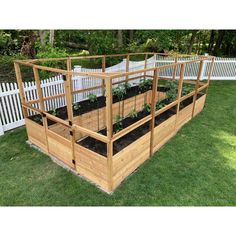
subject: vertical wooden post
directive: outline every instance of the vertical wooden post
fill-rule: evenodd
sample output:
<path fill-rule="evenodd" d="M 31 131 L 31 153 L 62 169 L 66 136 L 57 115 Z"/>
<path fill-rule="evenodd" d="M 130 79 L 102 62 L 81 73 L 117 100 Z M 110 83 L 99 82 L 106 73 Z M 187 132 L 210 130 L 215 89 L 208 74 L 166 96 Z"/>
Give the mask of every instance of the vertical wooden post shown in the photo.
<path fill-rule="evenodd" d="M 65 91 L 66 100 L 67 104 L 67 109 L 69 124 L 70 122 L 72 126 L 73 120 L 73 114 L 72 103 L 73 99 L 72 94 L 72 77 L 68 72 L 66 75 L 66 79 L 64 83 Z M 67 60 L 67 71 L 69 72 L 71 68 L 71 60 L 69 57 Z"/>
<path fill-rule="evenodd" d="M 45 111 L 45 107 L 44 103 L 42 90 L 41 85 L 39 74 L 39 72 L 37 68 L 33 67 L 33 71 L 36 85 L 37 92 L 39 100 L 40 108 L 44 113 Z M 48 127 L 47 118 L 44 114 L 42 114 L 43 124 L 45 130 L 46 138 L 46 142 L 47 150 L 49 153 L 49 148 L 47 134 Z"/>
<path fill-rule="evenodd" d="M 177 127 L 178 118 L 179 114 L 180 103 L 180 99 L 182 94 L 182 88 L 184 76 L 185 66 L 185 64 L 181 64 L 180 71 L 180 77 L 178 85 L 177 101 L 176 115 L 175 126 L 175 131 Z"/>
<path fill-rule="evenodd" d="M 24 90 L 22 78 L 21 73 L 20 67 L 18 63 L 14 62 L 14 66 L 16 74 L 16 77 L 19 89 L 21 101 L 22 104 L 25 104 L 26 102 Z M 22 107 L 24 118 L 27 118 L 28 117 L 28 113 L 27 109 L 23 106 Z"/>
<path fill-rule="evenodd" d="M 144 69 L 148 68 L 147 67 L 147 60 L 148 54 L 145 54 L 145 56 Z M 144 71 L 144 81 L 146 78 L 146 71 Z"/>
<path fill-rule="evenodd" d="M 150 123 L 150 158 L 153 154 L 153 142 L 154 136 L 155 120 L 155 112 L 157 92 L 158 80 L 158 76 L 159 70 L 156 68 L 155 67 L 154 74 L 152 88 L 151 106 L 151 118 L 152 116 Z"/>
<path fill-rule="evenodd" d="M 108 175 L 108 191 L 112 191 L 113 185 L 113 179 L 112 174 L 113 176 L 112 168 L 113 168 L 112 164 L 113 150 L 113 143 L 111 139 L 112 139 L 113 133 L 112 111 L 112 101 L 113 103 L 112 94 L 112 80 L 111 78 L 107 78 L 106 81 L 106 118 L 107 136 L 109 140 L 109 141 L 107 144 L 107 157 Z"/>
<path fill-rule="evenodd" d="M 130 56 L 128 53 L 126 60 L 126 72 L 129 72 L 129 64 Z M 130 76 L 126 75 L 126 84 L 128 81 L 129 77 Z"/>
<path fill-rule="evenodd" d="M 202 73 L 203 65 L 204 61 L 202 61 L 204 60 L 200 61 L 200 65 L 199 66 L 197 78 L 195 86 L 195 92 L 193 98 L 193 106 L 192 113 L 192 117 L 194 116 L 195 106 L 196 101 L 198 92 L 199 83 Z"/>
<path fill-rule="evenodd" d="M 173 79 L 176 80 L 176 76 L 177 66 L 174 66 L 173 73 Z M 179 62 L 178 61 L 178 57 L 176 55 L 175 59 L 175 63 Z"/>
<path fill-rule="evenodd" d="M 34 67 L 33 66 L 33 70 L 36 86 L 36 87 L 38 95 L 40 107 L 41 110 L 45 111 L 45 108 L 43 99 L 43 95 L 41 85 L 39 74 L 38 69 Z"/>
<path fill-rule="evenodd" d="M 105 54 L 102 58 L 102 72 L 105 72 L 106 70 L 106 58 Z M 105 94 L 105 81 L 106 80 L 102 79 L 102 93 L 103 97 Z"/>
<path fill-rule="evenodd" d="M 73 105 L 72 107 L 73 99 L 73 85 L 72 74 L 71 76 L 68 72 L 66 76 L 66 81 L 64 82 L 65 86 L 65 91 L 67 104 L 67 108 L 68 118 L 70 126 L 69 132 L 70 132 L 71 141 L 72 155 L 72 160 L 74 165 L 74 169 L 76 169 L 75 156 L 74 144 L 76 140 L 75 139 L 75 134 L 73 128 L 72 130 L 73 120 Z M 71 65 L 71 59 L 69 58 L 68 57 L 66 62 L 67 64 L 67 71 L 69 72 L 72 70 Z"/>
<path fill-rule="evenodd" d="M 212 60 L 208 74 L 207 86 L 206 91 L 206 97 L 208 93 L 209 83 L 210 85 L 210 80 L 212 73 L 214 67 L 215 57 L 213 57 Z"/>

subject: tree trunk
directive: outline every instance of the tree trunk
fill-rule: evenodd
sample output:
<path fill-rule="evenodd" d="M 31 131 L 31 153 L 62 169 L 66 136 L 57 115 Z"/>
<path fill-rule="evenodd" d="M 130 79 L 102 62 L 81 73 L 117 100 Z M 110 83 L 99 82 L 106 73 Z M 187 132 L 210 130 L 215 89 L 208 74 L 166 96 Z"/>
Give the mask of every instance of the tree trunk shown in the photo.
<path fill-rule="evenodd" d="M 211 54 L 212 54 L 214 45 L 215 37 L 215 30 L 211 30 L 211 34 L 209 43 L 208 48 L 208 53 Z"/>
<path fill-rule="evenodd" d="M 218 36 L 215 47 L 214 48 L 213 54 L 215 55 L 219 55 L 218 54 L 221 48 L 222 43 L 224 38 L 225 32 L 225 30 L 219 30 L 218 32 Z"/>
<path fill-rule="evenodd" d="M 54 44 L 54 36 L 55 30 L 50 30 L 49 40 L 49 44 L 50 44 L 52 48 Z"/>
<path fill-rule="evenodd" d="M 48 31 L 46 30 L 39 30 L 39 33 L 40 41 L 43 47 L 44 45 L 45 47 L 46 42 L 46 38 Z"/>
<path fill-rule="evenodd" d="M 134 30 L 129 30 L 129 41 L 132 42 L 134 37 Z"/>
<path fill-rule="evenodd" d="M 122 48 L 123 44 L 123 34 L 122 30 L 118 30 L 117 39 L 118 43 L 118 47 L 121 48 Z"/>
<path fill-rule="evenodd" d="M 192 33 L 192 35 L 190 41 L 188 50 L 188 54 L 191 54 L 192 53 L 192 49 L 196 36 L 198 31 L 194 30 Z"/>

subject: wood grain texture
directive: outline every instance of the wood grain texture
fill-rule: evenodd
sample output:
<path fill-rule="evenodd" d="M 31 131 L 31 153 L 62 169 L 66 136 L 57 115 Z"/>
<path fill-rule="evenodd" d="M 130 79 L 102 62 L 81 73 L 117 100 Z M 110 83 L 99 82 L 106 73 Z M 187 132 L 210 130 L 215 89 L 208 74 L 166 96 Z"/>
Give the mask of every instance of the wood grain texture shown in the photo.
<path fill-rule="evenodd" d="M 40 148 L 44 151 L 47 152 L 47 143 L 45 129 L 44 127 L 31 120 L 27 118 L 25 118 L 25 123 L 28 136 L 29 141 L 34 144 Z"/>
<path fill-rule="evenodd" d="M 49 153 L 63 162 L 72 168 L 74 168 L 74 166 L 72 162 L 73 158 L 72 146 L 72 142 L 69 140 L 49 130 L 47 131 L 48 145 Z"/>
<path fill-rule="evenodd" d="M 108 191 L 108 173 L 107 158 L 104 157 L 94 152 L 83 147 L 78 144 L 75 144 L 75 155 L 76 167 L 76 171 L 83 176 L 99 186 L 106 191 Z"/>

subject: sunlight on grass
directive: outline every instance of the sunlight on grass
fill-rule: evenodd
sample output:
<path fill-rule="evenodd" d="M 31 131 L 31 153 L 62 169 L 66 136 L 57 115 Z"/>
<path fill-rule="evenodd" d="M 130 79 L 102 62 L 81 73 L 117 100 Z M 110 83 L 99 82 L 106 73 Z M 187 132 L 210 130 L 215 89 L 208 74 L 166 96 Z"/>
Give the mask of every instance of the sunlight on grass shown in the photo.
<path fill-rule="evenodd" d="M 219 143 L 217 144 L 216 145 L 217 149 L 222 156 L 228 160 L 229 167 L 234 168 L 236 171 L 236 135 L 220 130 L 211 135 L 214 136 L 212 137 L 219 139 Z"/>

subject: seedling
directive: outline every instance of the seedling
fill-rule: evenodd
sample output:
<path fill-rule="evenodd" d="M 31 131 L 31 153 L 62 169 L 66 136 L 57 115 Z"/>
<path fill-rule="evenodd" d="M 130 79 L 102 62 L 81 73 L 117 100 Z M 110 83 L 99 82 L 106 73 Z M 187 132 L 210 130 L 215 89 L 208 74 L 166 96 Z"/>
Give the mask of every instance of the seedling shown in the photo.
<path fill-rule="evenodd" d="M 97 95 L 92 93 L 91 92 L 88 96 L 89 101 L 92 103 L 95 103 L 93 102 L 97 101 Z"/>
<path fill-rule="evenodd" d="M 158 101 L 156 104 L 156 110 L 158 110 L 164 107 L 165 105 L 163 101 Z"/>
<path fill-rule="evenodd" d="M 55 108 L 54 110 L 53 108 L 52 115 L 53 115 L 57 117 L 59 114 L 58 110 Z"/>
<path fill-rule="evenodd" d="M 119 116 L 120 114 L 120 101 L 124 99 L 123 98 L 126 93 L 126 88 L 122 85 L 121 85 L 117 86 L 118 87 L 112 89 L 112 91 L 113 95 L 118 97 L 119 103 Z"/>
<path fill-rule="evenodd" d="M 145 92 L 151 89 L 152 87 L 152 79 L 144 79 L 146 80 L 141 80 L 140 84 L 139 85 L 139 89 L 141 92 Z"/>
<path fill-rule="evenodd" d="M 151 109 L 151 108 L 150 104 L 146 103 L 144 103 L 143 110 L 147 112 L 148 113 L 150 113 Z"/>
<path fill-rule="evenodd" d="M 82 107 L 78 104 L 80 103 L 74 103 L 73 106 L 73 110 L 77 111 L 78 110 Z"/>
<path fill-rule="evenodd" d="M 126 91 L 130 89 L 131 88 L 131 84 L 127 82 L 123 85 Z"/>
<path fill-rule="evenodd" d="M 121 117 L 118 113 L 115 118 L 115 133 L 116 133 L 122 130 L 123 129 L 122 116 Z"/>
<path fill-rule="evenodd" d="M 133 117 L 133 119 L 138 117 L 138 115 L 137 111 L 133 108 L 130 112 L 129 115 L 132 119 Z"/>

